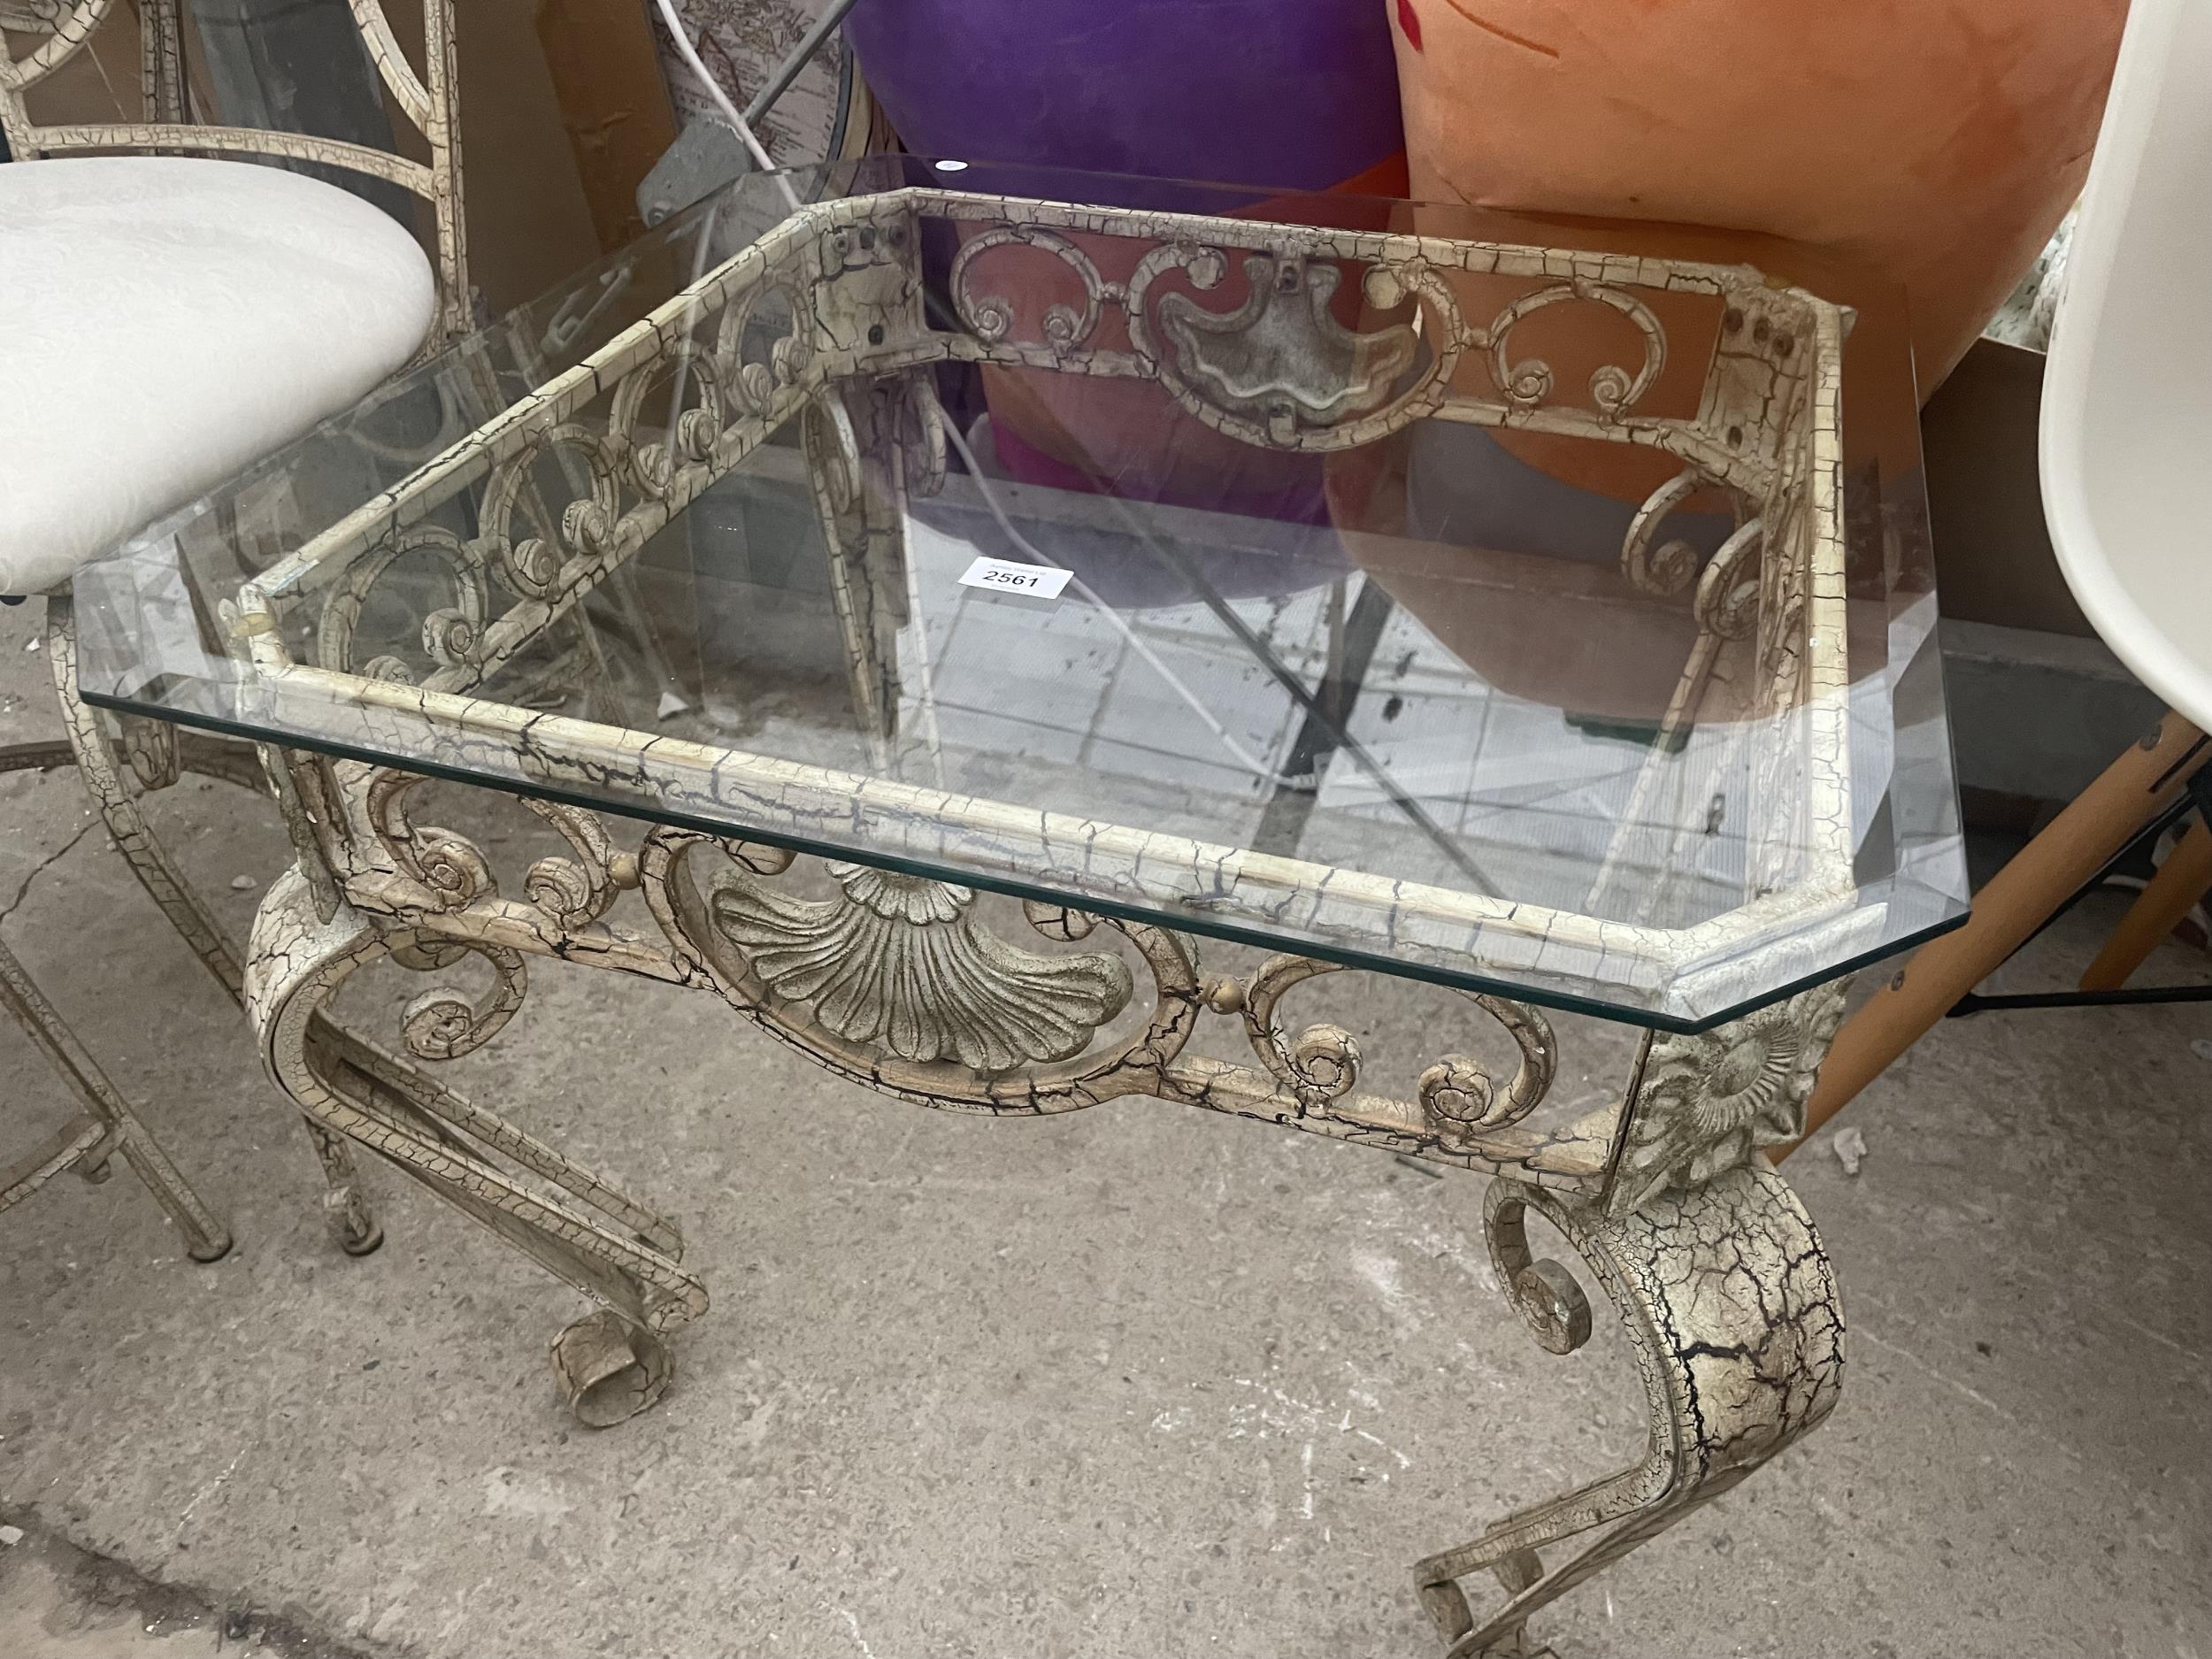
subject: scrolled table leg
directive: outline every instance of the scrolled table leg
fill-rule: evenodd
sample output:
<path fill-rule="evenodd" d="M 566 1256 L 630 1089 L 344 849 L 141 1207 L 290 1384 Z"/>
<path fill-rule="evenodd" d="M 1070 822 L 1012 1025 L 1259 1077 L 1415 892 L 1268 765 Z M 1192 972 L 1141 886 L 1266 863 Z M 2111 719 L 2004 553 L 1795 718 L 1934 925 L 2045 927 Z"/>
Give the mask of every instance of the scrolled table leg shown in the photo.
<path fill-rule="evenodd" d="M 296 866 L 274 885 L 257 914 L 245 981 L 247 1004 L 271 1077 L 325 1137 L 365 1147 L 600 1304 L 603 1310 L 566 1330 L 555 1347 L 555 1365 L 566 1400 L 585 1424 L 604 1427 L 649 1408 L 666 1388 L 673 1362 L 663 1335 L 706 1310 L 704 1283 L 676 1260 L 681 1240 L 672 1222 L 503 1118 L 460 1096 L 410 1064 L 335 1025 L 322 1010 L 349 977 L 373 961 L 420 951 L 408 928 L 342 905 L 321 916 L 305 877 Z M 435 1048 L 449 997 L 438 993 L 435 1009 L 411 1016 L 411 1037 Z"/>
<path fill-rule="evenodd" d="M 73 763 L 125 863 L 208 972 L 234 1000 L 242 1000 L 245 974 L 236 952 L 207 902 L 186 879 L 140 810 L 139 795 L 173 784 L 181 764 L 259 789 L 264 787 L 250 751 L 225 750 L 197 737 L 181 737 L 170 726 L 144 718 L 120 717 L 121 751 L 98 710 L 83 703 L 78 669 L 78 640 L 73 599 L 65 592 L 48 595 L 45 643 L 68 748 L 53 761 Z M 325 1178 L 324 1212 L 333 1237 L 348 1255 L 372 1253 L 381 1241 L 381 1231 L 366 1208 L 346 1142 L 309 1118 L 308 1130 Z"/>
<path fill-rule="evenodd" d="M 1809 1217 L 1779 1175 L 1755 1160 L 1694 1187 L 1666 1189 L 1619 1216 L 1507 1178 L 1493 1183 L 1486 1216 L 1494 1262 L 1515 1303 L 1548 1350 L 1569 1352 L 1588 1335 L 1587 1304 L 1564 1267 L 1532 1260 L 1523 1225 L 1534 1210 L 1556 1226 L 1607 1294 L 1631 1341 L 1649 1409 L 1649 1447 L 1639 1463 L 1568 1494 L 1503 1517 L 1472 1542 L 1420 1562 L 1417 1591 L 1448 1641 L 1448 1659 L 1515 1659 L 1548 1650 L 1526 1647 L 1529 1615 L 1729 1488 L 1827 1417 L 1840 1393 L 1843 1329 L 1835 1276 Z M 1457 1580 L 1485 1569 L 1497 1576 L 1507 1600 L 1479 1623 Z M 1564 1563 L 1545 1563 L 1539 1548 L 1594 1531 L 1597 1536 Z"/>

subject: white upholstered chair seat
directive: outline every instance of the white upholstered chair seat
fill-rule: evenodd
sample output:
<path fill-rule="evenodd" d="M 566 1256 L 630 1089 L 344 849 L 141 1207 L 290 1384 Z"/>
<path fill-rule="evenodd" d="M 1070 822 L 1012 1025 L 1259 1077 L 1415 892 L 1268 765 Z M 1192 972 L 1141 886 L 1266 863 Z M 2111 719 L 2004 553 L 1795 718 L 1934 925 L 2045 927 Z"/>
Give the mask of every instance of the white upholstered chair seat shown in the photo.
<path fill-rule="evenodd" d="M 0 595 L 38 593 L 62 584 L 77 566 L 360 398 L 408 360 L 430 330 L 435 284 L 427 257 L 407 230 L 357 196 L 287 170 L 245 162 L 165 157 L 65 157 L 0 165 Z"/>

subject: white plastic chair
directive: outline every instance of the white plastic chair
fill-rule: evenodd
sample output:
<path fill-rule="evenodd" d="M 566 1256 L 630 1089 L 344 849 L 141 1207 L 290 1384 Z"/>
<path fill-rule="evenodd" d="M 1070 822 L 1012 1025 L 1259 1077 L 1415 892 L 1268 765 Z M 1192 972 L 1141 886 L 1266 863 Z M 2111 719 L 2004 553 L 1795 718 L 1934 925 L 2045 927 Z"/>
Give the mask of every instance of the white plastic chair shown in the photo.
<path fill-rule="evenodd" d="M 2200 729 L 2212 729 L 2212 531 L 2207 530 L 2207 472 L 2212 469 L 2212 8 L 2200 0 L 2135 0 L 2071 250 L 2047 371 L 2041 415 L 2040 460 L 2046 516 L 2066 580 L 2098 634 L 2143 682 Z"/>
<path fill-rule="evenodd" d="M 2117 760 L 1978 894 L 1966 927 L 1926 947 L 1843 1028 L 1809 1109 L 1809 1129 L 1816 1128 L 1947 1013 L 2132 843 L 2181 807 L 2190 780 L 2206 762 L 2212 714 L 2212 4 L 2206 0 L 2133 0 L 2068 262 L 2044 383 L 2039 442 L 2043 499 L 2052 539 L 2070 590 L 2105 642 L 2171 710 L 2157 730 Z M 2121 999 L 2125 980 L 2212 884 L 2212 832 L 2199 814 L 2080 979 L 2087 999 Z"/>

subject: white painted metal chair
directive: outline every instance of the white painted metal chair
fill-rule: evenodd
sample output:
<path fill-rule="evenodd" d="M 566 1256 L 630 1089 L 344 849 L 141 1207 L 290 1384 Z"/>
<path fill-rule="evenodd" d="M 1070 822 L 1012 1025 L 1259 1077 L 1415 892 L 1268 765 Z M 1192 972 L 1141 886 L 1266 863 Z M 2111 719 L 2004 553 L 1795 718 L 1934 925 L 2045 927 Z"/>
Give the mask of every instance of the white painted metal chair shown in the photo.
<path fill-rule="evenodd" d="M 430 345 L 458 334 L 468 313 L 454 84 L 452 0 L 424 0 L 424 65 L 419 76 L 399 49 L 378 0 L 349 3 L 389 100 L 420 133 L 428 161 L 298 134 L 188 122 L 181 0 L 137 0 L 144 119 L 135 122 L 41 125 L 31 111 L 40 86 L 121 15 L 115 0 L 0 0 L 0 132 L 16 160 L 0 172 L 0 596 L 44 595 L 46 643 L 67 740 L 0 748 L 0 772 L 74 764 L 130 868 L 233 998 L 243 988 L 240 955 L 148 828 L 137 796 L 175 780 L 180 767 L 265 788 L 253 753 L 142 720 L 111 723 L 80 698 L 69 579 L 84 562 L 348 406 Z M 177 1221 L 195 1257 L 211 1260 L 228 1248 L 228 1234 L 185 1183 L 12 956 L 0 949 L 0 997 L 58 1067 L 84 1109 L 62 1133 L 0 1175 L 0 1210 L 69 1168 L 96 1176 L 119 1150 Z M 315 1130 L 333 1228 L 348 1251 L 363 1254 L 380 1241 L 342 1140 Z M 409 230 L 355 194 L 266 160 L 309 162 L 390 181 L 427 203 L 432 256 Z"/>
<path fill-rule="evenodd" d="M 2171 710 L 2159 728 L 2110 767 L 1978 895 L 1968 927 L 1924 949 L 1843 1028 L 1808 1113 L 1813 1129 L 1830 1117 L 2142 836 L 2187 826 L 2082 979 L 2078 995 L 1972 1000 L 1971 1005 L 2197 998 L 2196 987 L 2139 993 L 2123 987 L 2152 949 L 2212 885 L 2212 833 L 2204 818 L 2212 729 L 2212 536 L 2204 509 L 2204 481 L 2212 460 L 2212 6 L 2200 0 L 2134 0 L 2067 264 L 2044 384 L 2039 454 L 2046 518 L 2069 587 L 2105 642 Z"/>

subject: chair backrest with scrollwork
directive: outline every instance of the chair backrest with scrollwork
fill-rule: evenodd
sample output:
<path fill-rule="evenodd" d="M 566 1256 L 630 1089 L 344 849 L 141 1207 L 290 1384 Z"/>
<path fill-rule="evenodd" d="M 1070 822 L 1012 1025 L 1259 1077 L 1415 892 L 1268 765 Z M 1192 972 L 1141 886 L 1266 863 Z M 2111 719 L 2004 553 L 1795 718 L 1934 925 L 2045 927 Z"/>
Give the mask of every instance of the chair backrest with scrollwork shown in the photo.
<path fill-rule="evenodd" d="M 427 149 L 427 162 L 348 142 L 290 132 L 196 123 L 188 119 L 181 0 L 134 0 L 139 19 L 144 120 L 41 125 L 27 108 L 30 91 L 84 49 L 116 9 L 117 0 L 0 0 L 0 132 L 18 160 L 101 152 L 197 153 L 311 162 L 390 181 L 425 201 L 434 225 L 434 259 L 441 302 L 432 344 L 441 344 L 465 331 L 470 318 L 458 146 L 453 0 L 423 0 L 423 71 L 419 76 L 396 42 L 380 0 L 347 0 L 370 58 L 391 100 L 419 132 Z M 10 35 L 33 42 L 27 52 L 9 43 Z"/>

